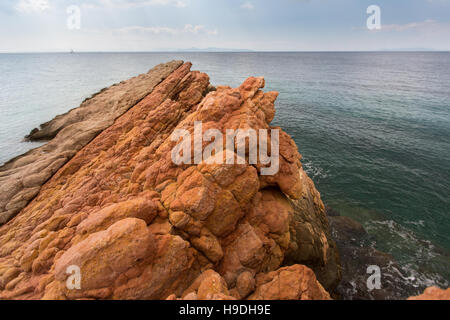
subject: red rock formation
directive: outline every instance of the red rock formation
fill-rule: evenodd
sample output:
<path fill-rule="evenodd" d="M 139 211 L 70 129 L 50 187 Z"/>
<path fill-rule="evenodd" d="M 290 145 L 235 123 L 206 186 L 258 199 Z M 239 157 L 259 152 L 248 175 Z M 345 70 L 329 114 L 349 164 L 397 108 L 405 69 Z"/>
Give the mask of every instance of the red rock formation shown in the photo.
<path fill-rule="evenodd" d="M 439 288 L 435 287 L 431 287 L 426 289 L 422 295 L 417 296 L 408 298 L 408 300 L 450 300 L 450 288 L 443 290 Z"/>
<path fill-rule="evenodd" d="M 329 295 L 316 279 L 313 271 L 305 266 L 299 265 L 294 265 L 294 266 L 282 268 L 276 271 L 265 274 L 259 274 L 257 277 L 257 286 L 255 292 L 248 298 L 251 300 L 331 300 Z"/>
<path fill-rule="evenodd" d="M 0 167 L 0 225 L 4 224 L 24 208 L 39 192 L 42 185 L 50 178 L 80 150 L 102 131 L 112 125 L 114 121 L 145 97 L 163 80 L 183 63 L 182 61 L 174 61 L 158 65 L 146 73 L 112 86 L 101 91 L 85 101 L 78 107 L 42 125 L 40 129 L 34 129 L 27 139 L 32 140 L 52 140 L 43 146 L 33 149 L 28 152 L 9 161 Z"/>
<path fill-rule="evenodd" d="M 12 220 L 0 228 L 0 298 L 13 299 L 232 299 L 330 299 L 311 269 L 296 263 L 303 263 L 311 267 L 326 288 L 333 289 L 339 280 L 338 259 L 334 244 L 329 238 L 328 227 L 320 195 L 302 168 L 296 145 L 286 133 L 280 131 L 280 171 L 272 176 L 260 175 L 264 164 L 249 165 L 248 151 L 242 164 L 229 165 L 213 163 L 207 159 L 199 164 L 175 165 L 170 156 L 177 143 L 170 138 L 175 129 L 186 129 L 193 134 L 195 121 L 203 121 L 203 132 L 213 127 L 225 134 L 226 129 L 275 130 L 270 125 L 275 113 L 274 103 L 278 93 L 260 91 L 264 86 L 263 78 L 248 78 L 239 88 L 219 87 L 212 93 L 207 74 L 190 71 L 191 64 L 186 63 L 173 72 L 146 97 L 80 151 L 41 188 L 39 195 Z M 66 285 L 70 265 L 81 269 L 81 289 L 69 290 Z M 224 157 L 224 152 L 219 152 L 212 157 Z M 209 143 L 203 143 L 203 151 Z"/>

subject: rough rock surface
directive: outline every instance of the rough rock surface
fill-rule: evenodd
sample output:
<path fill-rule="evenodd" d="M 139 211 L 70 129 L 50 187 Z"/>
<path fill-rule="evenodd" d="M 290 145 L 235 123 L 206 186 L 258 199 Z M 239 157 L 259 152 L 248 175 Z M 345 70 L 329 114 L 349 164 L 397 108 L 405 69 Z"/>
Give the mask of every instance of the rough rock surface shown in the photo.
<path fill-rule="evenodd" d="M 259 300 L 331 300 L 330 295 L 328 293 L 317 280 L 313 271 L 307 267 L 302 265 L 294 265 L 289 267 L 285 267 L 268 273 L 259 273 L 255 279 L 248 273 L 242 273 L 238 278 L 236 287 L 229 291 L 226 281 L 216 272 L 212 270 L 208 270 L 202 273 L 183 293 L 179 299 L 174 293 L 167 298 L 169 300 L 234 300 L 238 299 Z"/>
<path fill-rule="evenodd" d="M 27 138 L 31 140 L 52 140 L 45 145 L 30 151 L 23 155 L 15 158 L 0 167 L 0 225 L 5 223 L 21 210 L 39 193 L 41 186 L 80 150 L 102 131 L 112 125 L 116 119 L 136 104 L 151 92 L 153 88 L 157 85 L 182 64 L 182 61 L 173 61 L 168 63 L 159 65 L 148 72 L 103 90 L 91 98 L 84 101 L 81 106 L 42 125 L 40 129 L 34 129 Z"/>
<path fill-rule="evenodd" d="M 324 206 L 320 198 L 320 194 L 316 189 L 312 180 L 303 172 L 301 172 L 303 185 L 302 197 L 296 201 L 291 201 L 291 204 L 294 209 L 294 215 L 290 222 L 290 246 L 285 256 L 284 265 L 301 264 L 308 266 L 314 270 L 318 279 L 323 286 L 333 294 L 341 279 L 341 270 L 340 259 L 335 241 L 329 241 L 332 237 Z"/>
<path fill-rule="evenodd" d="M 332 291 L 340 278 L 338 257 L 334 243 L 330 239 L 324 206 L 314 185 L 303 170 L 295 143 L 286 133 L 280 131 L 279 172 L 271 176 L 261 175 L 261 170 L 268 165 L 259 163 L 250 166 L 248 149 L 241 164 L 218 164 L 216 160 L 224 157 L 225 152 L 219 151 L 197 164 L 176 165 L 171 159 L 172 151 L 179 141 L 171 141 L 175 129 L 186 129 L 193 134 L 195 121 L 203 121 L 203 132 L 214 127 L 225 134 L 226 129 L 280 129 L 269 127 L 275 113 L 274 103 L 279 93 L 262 91 L 264 78 L 249 78 L 238 88 L 220 87 L 212 91 L 207 74 L 189 70 L 192 64 L 186 63 L 173 72 L 142 100 L 91 141 L 43 185 L 38 195 L 12 220 L 0 228 L 0 299 L 185 299 L 330 299 L 325 289 Z M 70 290 L 66 284 L 71 275 L 68 271 L 73 265 L 81 269 L 81 288 Z M 205 141 L 201 146 L 204 152 L 210 143 Z M 323 285 L 317 282 L 315 272 Z"/>
<path fill-rule="evenodd" d="M 257 277 L 257 284 L 255 292 L 248 298 L 251 300 L 331 300 L 330 296 L 316 279 L 313 271 L 305 266 L 299 265 L 294 265 L 294 266 L 282 268 L 276 271 L 271 272 L 267 274 L 259 274 Z"/>
<path fill-rule="evenodd" d="M 450 288 L 449 288 L 445 290 L 435 287 L 431 287 L 426 289 L 422 295 L 417 296 L 408 298 L 408 300 L 450 300 Z"/>

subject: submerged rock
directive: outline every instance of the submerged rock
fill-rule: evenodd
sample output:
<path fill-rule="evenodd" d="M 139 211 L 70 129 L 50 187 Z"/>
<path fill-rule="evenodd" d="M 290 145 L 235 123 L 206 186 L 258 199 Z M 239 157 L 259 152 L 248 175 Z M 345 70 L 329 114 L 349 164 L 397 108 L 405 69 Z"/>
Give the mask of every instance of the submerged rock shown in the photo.
<path fill-rule="evenodd" d="M 44 185 L 37 183 L 39 194 L 28 204 L 23 202 L 19 215 L 0 228 L 0 298 L 7 299 L 248 299 L 328 299 L 340 280 L 339 255 L 330 234 L 324 206 L 313 183 L 302 169 L 301 157 L 293 140 L 281 130 L 279 134 L 279 171 L 273 175 L 261 175 L 266 163 L 249 163 L 249 149 L 237 164 L 221 164 L 215 160 L 225 157 L 223 149 L 195 164 L 174 164 L 172 152 L 179 142 L 171 138 L 177 128 L 193 133 L 196 122 L 203 122 L 202 134 L 209 129 L 216 129 L 225 135 L 227 129 L 279 130 L 269 125 L 275 114 L 276 92 L 263 92 L 264 78 L 249 78 L 238 88 L 218 87 L 213 91 L 206 74 L 190 70 L 191 64 L 186 62 L 172 72 L 137 104 L 86 141 L 84 149 L 71 149 L 75 156 L 69 156 L 53 169 Z M 74 289 L 66 284 L 72 280 L 73 265 L 80 270 L 80 287 Z M 59 126 L 57 119 L 54 124 L 45 126 L 44 131 L 55 132 Z M 11 198 L 23 189 L 21 185 L 9 193 Z M 61 140 L 69 126 L 57 134 L 56 141 Z M 200 146 L 202 153 L 209 146 L 204 141 Z M 99 104 L 98 109 L 109 105 L 104 95 L 105 104 Z M 30 158 L 28 164 L 31 168 L 34 162 Z M 107 94 L 109 89 L 98 96 Z"/>
<path fill-rule="evenodd" d="M 393 256 L 373 248 L 370 242 L 369 236 L 363 226 L 359 223 L 346 216 L 340 216 L 337 212 L 332 209 L 327 207 L 327 213 L 329 217 L 333 238 L 336 242 L 339 251 L 342 270 L 342 279 L 337 288 L 336 292 L 341 299 L 350 300 L 404 300 L 419 289 L 406 273 L 404 269 L 396 261 Z M 370 268 L 379 268 L 380 274 L 380 288 L 375 288 L 369 287 L 367 283 L 373 272 Z"/>

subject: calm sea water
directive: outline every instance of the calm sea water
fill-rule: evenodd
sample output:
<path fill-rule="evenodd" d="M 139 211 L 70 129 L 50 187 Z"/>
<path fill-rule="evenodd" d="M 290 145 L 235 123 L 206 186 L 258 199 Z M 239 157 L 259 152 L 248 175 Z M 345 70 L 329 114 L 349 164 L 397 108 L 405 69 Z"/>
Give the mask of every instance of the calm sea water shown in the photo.
<path fill-rule="evenodd" d="M 304 166 L 317 185 L 325 202 L 341 212 L 363 223 L 369 232 L 373 246 L 394 256 L 405 269 L 413 286 L 434 285 L 448 286 L 450 279 L 450 212 L 449 207 L 450 183 L 450 53 L 146 53 L 94 54 L 0 54 L 0 107 L 2 123 L 0 127 L 0 162 L 3 162 L 40 144 L 22 142 L 22 138 L 34 127 L 80 104 L 84 98 L 105 87 L 146 71 L 158 63 L 174 59 L 192 61 L 195 69 L 208 73 L 213 84 L 225 84 L 237 86 L 249 75 L 265 76 L 268 90 L 280 91 L 275 124 L 283 127 L 295 140 L 304 158 Z"/>

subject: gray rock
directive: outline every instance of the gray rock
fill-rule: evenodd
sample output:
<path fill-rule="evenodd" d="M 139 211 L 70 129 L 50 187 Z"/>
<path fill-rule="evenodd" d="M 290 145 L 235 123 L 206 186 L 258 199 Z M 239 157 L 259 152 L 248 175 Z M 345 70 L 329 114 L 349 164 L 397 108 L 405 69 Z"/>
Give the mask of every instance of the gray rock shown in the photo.
<path fill-rule="evenodd" d="M 289 249 L 286 253 L 283 265 L 288 266 L 298 264 L 303 264 L 310 268 L 315 272 L 317 279 L 328 292 L 333 296 L 338 285 L 341 279 L 341 269 L 339 253 L 335 243 L 331 236 L 331 232 L 330 228 L 323 205 L 320 199 L 320 195 L 315 188 L 311 179 L 307 177 L 304 181 L 303 190 L 303 197 L 298 200 L 290 201 L 294 210 L 293 216 L 290 222 L 291 241 Z"/>

